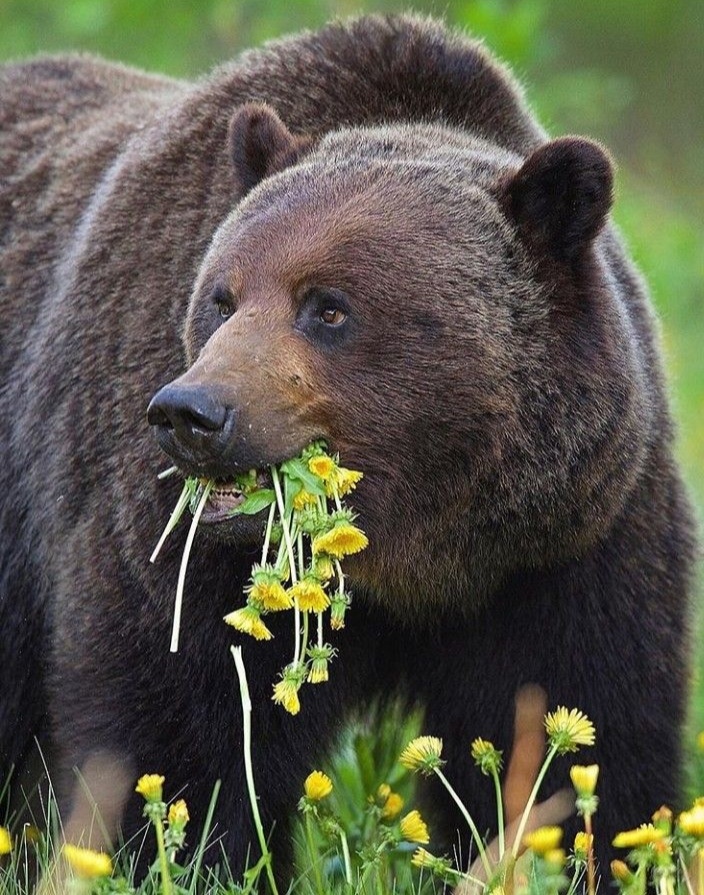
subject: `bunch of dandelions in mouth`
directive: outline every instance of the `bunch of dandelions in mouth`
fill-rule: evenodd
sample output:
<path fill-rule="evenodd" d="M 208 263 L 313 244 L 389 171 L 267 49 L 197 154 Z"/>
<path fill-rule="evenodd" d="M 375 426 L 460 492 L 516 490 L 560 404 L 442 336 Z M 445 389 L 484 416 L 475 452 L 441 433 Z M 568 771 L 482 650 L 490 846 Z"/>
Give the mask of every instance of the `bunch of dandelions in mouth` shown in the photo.
<path fill-rule="evenodd" d="M 293 641 L 292 660 L 281 672 L 280 679 L 274 684 L 272 699 L 294 716 L 300 711 L 299 690 L 304 683 L 319 684 L 328 680 L 330 663 L 337 651 L 325 639 L 325 614 L 329 611 L 329 625 L 332 630 L 344 629 L 345 615 L 352 601 L 341 565 L 342 558 L 367 548 L 368 538 L 355 523 L 355 514 L 342 502 L 362 478 L 362 473 L 339 466 L 339 459 L 330 455 L 321 441 L 304 448 L 300 456 L 270 467 L 272 488 L 260 488 L 255 471 L 236 477 L 235 483 L 242 491 L 245 499 L 231 511 L 231 515 L 253 515 L 269 508 L 260 562 L 254 566 L 245 590 L 246 604 L 225 615 L 225 622 L 241 632 L 263 642 L 273 637 L 265 621 L 267 614 L 289 610 L 293 615 Z M 189 507 L 192 514 L 192 522 L 184 548 L 176 593 L 171 651 L 177 651 L 186 568 L 198 522 L 215 484 L 212 480 L 188 478 L 172 514 L 151 558 L 153 563 L 166 538 Z"/>

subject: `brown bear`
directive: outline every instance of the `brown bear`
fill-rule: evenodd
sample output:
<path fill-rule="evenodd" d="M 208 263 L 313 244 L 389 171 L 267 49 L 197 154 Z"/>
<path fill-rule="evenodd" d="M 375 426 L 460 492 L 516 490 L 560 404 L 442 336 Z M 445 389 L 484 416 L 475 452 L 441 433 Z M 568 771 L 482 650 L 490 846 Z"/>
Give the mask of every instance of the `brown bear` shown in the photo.
<path fill-rule="evenodd" d="M 241 713 L 229 645 L 241 638 L 221 621 L 238 602 L 262 536 L 263 521 L 228 519 L 215 499 L 206 511 L 190 566 L 180 651 L 168 653 L 173 593 L 185 530 L 174 537 L 155 566 L 147 561 L 181 486 L 156 479 L 167 451 L 183 473 L 213 476 L 226 487 L 237 472 L 280 462 L 319 438 L 365 475 L 351 501 L 371 546 L 348 562 L 354 600 L 330 682 L 302 693 L 303 711 L 293 718 L 271 702 L 271 683 L 287 660 L 286 620 L 273 616 L 270 644 L 243 644 L 255 709 L 255 770 L 266 827 L 276 820 L 274 852 L 282 867 L 291 848 L 286 823 L 307 773 L 323 759 L 350 710 L 377 694 L 401 696 L 425 706 L 424 731 L 444 738 L 448 770 L 484 831 L 495 825 L 491 794 L 466 752 L 476 735 L 510 750 L 513 700 L 522 683 L 536 682 L 556 705 L 583 709 L 597 725 L 597 745 L 582 759 L 601 765 L 598 855 L 605 862 L 614 830 L 643 822 L 661 803 L 676 800 L 688 659 L 687 591 L 693 552 L 690 511 L 672 455 L 672 430 L 647 291 L 609 222 L 613 167 L 601 146 L 576 136 L 550 140 L 533 119 L 514 80 L 479 44 L 423 18 L 369 17 L 266 45 L 193 84 L 151 76 L 85 57 L 39 59 L 2 70 L 0 132 L 2 284 L 2 505 L 0 746 L 4 771 L 27 760 L 37 735 L 63 785 L 95 753 L 116 755 L 135 773 L 160 771 L 201 821 L 215 780 L 222 779 L 217 828 L 237 872 L 253 840 L 240 749 Z M 446 799 L 434 790 L 434 844 L 453 843 L 460 825 Z M 123 818 L 126 835 L 139 824 L 140 800 L 132 795 Z M 568 759 L 548 776 L 546 793 L 566 784 Z"/>

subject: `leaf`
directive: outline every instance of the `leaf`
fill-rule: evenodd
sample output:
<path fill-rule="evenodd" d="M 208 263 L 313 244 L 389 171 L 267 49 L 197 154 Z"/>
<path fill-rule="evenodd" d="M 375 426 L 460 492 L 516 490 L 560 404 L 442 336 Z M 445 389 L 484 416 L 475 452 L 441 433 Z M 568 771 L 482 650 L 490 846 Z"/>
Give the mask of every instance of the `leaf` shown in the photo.
<path fill-rule="evenodd" d="M 310 471 L 307 465 L 299 458 L 294 458 L 281 464 L 281 471 L 287 477 L 301 482 L 306 491 L 314 495 L 325 496 L 325 490 L 324 485 L 320 478 Z"/>
<path fill-rule="evenodd" d="M 231 516 L 244 515 L 255 515 L 275 502 L 276 498 L 274 489 L 262 489 L 247 496 L 243 502 L 227 514 Z"/>

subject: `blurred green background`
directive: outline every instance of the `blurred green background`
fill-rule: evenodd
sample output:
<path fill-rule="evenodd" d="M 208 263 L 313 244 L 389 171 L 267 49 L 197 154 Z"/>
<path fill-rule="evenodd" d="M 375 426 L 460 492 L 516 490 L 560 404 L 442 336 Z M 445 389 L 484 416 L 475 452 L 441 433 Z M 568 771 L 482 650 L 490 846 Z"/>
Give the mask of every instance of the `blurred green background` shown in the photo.
<path fill-rule="evenodd" d="M 679 453 L 701 517 L 704 504 L 704 206 L 702 171 L 704 136 L 704 5 L 701 0 L 580 0 L 579 4 L 558 0 L 460 0 L 434 3 L 415 0 L 414 10 L 440 15 L 480 37 L 512 67 L 526 86 L 529 99 L 552 134 L 581 133 L 598 138 L 610 148 L 619 166 L 616 218 L 625 233 L 634 257 L 649 280 L 662 324 L 664 349 L 680 431 Z M 191 77 L 247 48 L 284 33 L 318 26 L 332 17 L 367 11 L 399 11 L 407 4 L 380 0 L 153 0 L 0 0 L 0 58 L 16 58 L 39 52 L 84 49 L 149 69 Z M 704 654 L 699 624 L 691 730 L 704 730 Z M 699 793 L 704 792 L 704 762 L 691 765 Z M 704 588 L 700 574 L 699 619 Z"/>

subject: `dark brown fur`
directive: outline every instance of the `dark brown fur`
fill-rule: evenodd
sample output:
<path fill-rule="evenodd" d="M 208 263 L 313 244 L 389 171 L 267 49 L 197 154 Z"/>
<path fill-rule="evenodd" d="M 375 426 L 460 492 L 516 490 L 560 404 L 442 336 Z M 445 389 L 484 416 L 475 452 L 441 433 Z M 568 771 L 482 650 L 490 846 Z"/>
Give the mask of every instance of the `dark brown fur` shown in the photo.
<path fill-rule="evenodd" d="M 671 452 L 672 434 L 647 294 L 605 217 L 610 204 L 610 163 L 599 146 L 574 138 L 547 144 L 511 78 L 479 46 L 426 20 L 369 18 L 269 45 L 191 85 L 140 74 L 86 58 L 40 60 L 4 69 L 0 77 L 2 304 L 2 475 L 0 619 L 5 680 L 0 715 L 3 763 L 22 761 L 37 730 L 55 747 L 64 773 L 100 748 L 127 758 L 138 772 L 163 771 L 173 794 L 180 786 L 200 820 L 216 777 L 223 778 L 219 826 L 237 868 L 251 843 L 239 751 L 239 707 L 223 614 L 236 606 L 256 549 L 199 537 L 189 575 L 181 652 L 166 651 L 183 532 L 152 568 L 147 560 L 179 488 L 154 478 L 164 459 L 144 418 L 152 394 L 195 362 L 179 382 L 213 388 L 243 425 L 222 455 L 178 454 L 184 469 L 223 475 L 237 467 L 280 461 L 317 436 L 325 436 L 348 464 L 366 473 L 353 501 L 372 546 L 349 566 L 356 599 L 330 684 L 304 693 L 302 715 L 291 718 L 269 701 L 271 682 L 287 657 L 286 621 L 273 618 L 273 644 L 244 644 L 254 694 L 257 773 L 267 824 L 276 819 L 279 860 L 287 854 L 286 818 L 305 776 L 329 746 L 347 711 L 374 693 L 403 693 L 427 705 L 425 731 L 445 737 L 449 773 L 472 806 L 481 829 L 492 827 L 489 793 L 466 757 L 468 742 L 480 734 L 509 749 L 513 698 L 521 683 L 538 682 L 557 703 L 585 710 L 598 726 L 598 746 L 584 758 L 602 765 L 599 852 L 604 860 L 612 831 L 644 821 L 660 803 L 675 801 L 687 670 L 686 591 L 692 552 L 692 525 Z M 294 329 L 310 283 L 343 290 L 353 301 L 353 330 L 343 345 L 322 346 Z M 437 840 L 453 841 L 456 817 L 438 801 Z M 232 298 L 234 314 L 222 321 L 212 301 L 215 288 Z M 565 782 L 565 762 L 548 779 L 549 790 Z M 128 807 L 127 829 L 137 825 L 137 799 Z"/>

